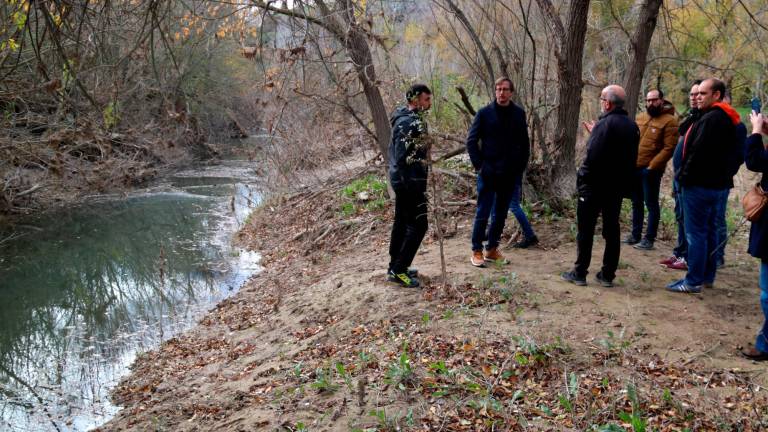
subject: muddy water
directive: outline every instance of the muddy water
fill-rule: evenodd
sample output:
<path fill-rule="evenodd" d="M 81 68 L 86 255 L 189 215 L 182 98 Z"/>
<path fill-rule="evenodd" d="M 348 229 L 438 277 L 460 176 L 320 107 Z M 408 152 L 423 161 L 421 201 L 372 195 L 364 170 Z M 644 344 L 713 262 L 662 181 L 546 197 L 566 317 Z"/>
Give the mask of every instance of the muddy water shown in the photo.
<path fill-rule="evenodd" d="M 117 410 L 107 396 L 136 356 L 194 324 L 213 304 L 230 295 L 258 270 L 258 254 L 232 248 L 230 239 L 259 199 L 250 183 L 254 183 L 253 163 L 230 161 L 215 166 L 182 172 L 149 189 L 126 197 L 100 197 L 82 205 L 24 220 L 26 224 L 0 232 L 0 431 L 85 431 L 107 421 Z"/>

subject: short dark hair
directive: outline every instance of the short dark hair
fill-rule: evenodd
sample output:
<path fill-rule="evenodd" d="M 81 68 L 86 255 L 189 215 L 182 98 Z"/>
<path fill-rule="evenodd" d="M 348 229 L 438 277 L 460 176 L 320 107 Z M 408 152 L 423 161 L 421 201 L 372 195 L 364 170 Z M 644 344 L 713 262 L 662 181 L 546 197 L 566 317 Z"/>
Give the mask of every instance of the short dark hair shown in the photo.
<path fill-rule="evenodd" d="M 710 78 L 711 83 L 711 88 L 712 92 L 719 91 L 720 95 L 719 101 L 720 100 L 721 100 L 725 97 L 727 88 L 724 82 L 716 78 Z"/>
<path fill-rule="evenodd" d="M 424 84 L 414 84 L 406 91 L 406 97 L 407 101 L 411 101 L 417 97 L 422 94 L 432 94 L 431 90 Z"/>
<path fill-rule="evenodd" d="M 702 79 L 695 79 L 691 85 L 691 86 L 696 85 L 700 85 L 703 81 Z"/>

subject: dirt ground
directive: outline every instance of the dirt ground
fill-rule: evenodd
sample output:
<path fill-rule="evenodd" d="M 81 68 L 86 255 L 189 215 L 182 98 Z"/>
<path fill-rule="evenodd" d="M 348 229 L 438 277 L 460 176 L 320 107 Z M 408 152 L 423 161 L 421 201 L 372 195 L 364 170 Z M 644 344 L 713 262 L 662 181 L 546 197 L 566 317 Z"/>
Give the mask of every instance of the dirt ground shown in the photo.
<path fill-rule="evenodd" d="M 768 365 L 748 361 L 738 356 L 738 348 L 752 342 L 763 319 L 758 300 L 757 261 L 745 254 L 745 227 L 728 246 L 725 267 L 719 271 L 714 287 L 697 296 L 665 292 L 664 286 L 685 274 L 657 265 L 673 248 L 669 242 L 657 241 L 656 250 L 644 252 L 623 246 L 616 287 L 603 289 L 593 279 L 601 261 L 603 242 L 597 239 L 587 288 L 562 282 L 558 274 L 570 268 L 575 257 L 573 220 L 538 216 L 533 222 L 541 244 L 528 250 L 503 249 L 511 264 L 478 269 L 469 262 L 472 205 L 454 206 L 443 247 L 449 283 L 441 284 L 440 245 L 431 230 L 414 262 L 426 284 L 420 289 L 401 288 L 385 281 L 392 206 L 343 218 L 335 209 L 339 189 L 360 171 L 326 181 L 322 186 L 265 203 L 252 216 L 239 241 L 264 253 L 265 271 L 247 283 L 236 295 L 218 305 L 192 330 L 139 357 L 131 373 L 114 392 L 114 400 L 125 408 L 100 430 L 342 431 L 357 430 L 729 430 L 755 431 L 768 429 Z M 505 242 L 518 226 L 510 216 Z"/>

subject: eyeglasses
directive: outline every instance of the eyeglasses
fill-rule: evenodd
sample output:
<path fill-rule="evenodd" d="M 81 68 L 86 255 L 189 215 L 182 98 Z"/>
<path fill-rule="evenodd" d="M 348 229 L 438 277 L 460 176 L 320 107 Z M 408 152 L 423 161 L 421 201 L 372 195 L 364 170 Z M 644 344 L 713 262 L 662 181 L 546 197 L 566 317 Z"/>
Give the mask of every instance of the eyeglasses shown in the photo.
<path fill-rule="evenodd" d="M 599 101 L 606 101 L 606 102 L 609 100 L 601 96 L 599 99 L 601 100 Z"/>
<path fill-rule="evenodd" d="M 498 92 L 504 93 L 505 92 L 512 92 L 512 89 L 510 88 L 496 88 L 495 91 Z"/>

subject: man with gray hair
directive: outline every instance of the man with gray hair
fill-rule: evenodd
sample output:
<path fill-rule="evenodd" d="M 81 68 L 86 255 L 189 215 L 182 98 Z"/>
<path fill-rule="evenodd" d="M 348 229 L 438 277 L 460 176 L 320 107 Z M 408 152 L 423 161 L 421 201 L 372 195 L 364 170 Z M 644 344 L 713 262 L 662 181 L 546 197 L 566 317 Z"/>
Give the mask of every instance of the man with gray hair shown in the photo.
<path fill-rule="evenodd" d="M 584 124 L 591 135 L 587 144 L 587 154 L 577 174 L 578 201 L 577 206 L 577 258 L 573 270 L 561 274 L 563 280 L 582 286 L 587 285 L 586 278 L 591 260 L 594 233 L 598 215 L 602 213 L 602 235 L 605 241 L 602 270 L 596 274 L 596 281 L 605 287 L 612 287 L 619 261 L 620 249 L 620 228 L 619 221 L 622 198 L 631 186 L 637 157 L 640 134 L 637 125 L 623 108 L 626 96 L 623 88 L 617 85 L 610 85 L 602 90 L 600 98 L 601 116 L 597 123 Z"/>

